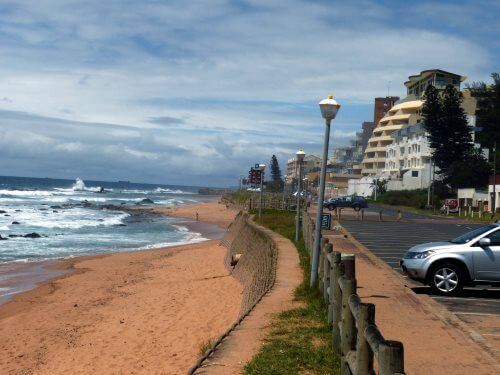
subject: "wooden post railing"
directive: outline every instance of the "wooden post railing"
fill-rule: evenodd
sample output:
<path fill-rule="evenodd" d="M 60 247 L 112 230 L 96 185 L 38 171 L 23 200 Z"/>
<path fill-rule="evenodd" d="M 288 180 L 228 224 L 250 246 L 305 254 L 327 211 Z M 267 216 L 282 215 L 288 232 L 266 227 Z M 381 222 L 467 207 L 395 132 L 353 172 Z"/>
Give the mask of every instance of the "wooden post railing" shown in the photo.
<path fill-rule="evenodd" d="M 404 374 L 404 350 L 401 342 L 389 340 L 385 340 L 375 323 L 375 305 L 370 303 L 363 303 L 357 293 L 357 282 L 355 276 L 355 256 L 351 254 L 342 254 L 332 250 L 332 245 L 324 239 L 322 248 L 323 260 L 322 266 L 323 274 L 318 286 L 323 293 L 324 298 L 328 305 L 328 318 L 332 325 L 333 350 L 341 359 L 341 375 L 368 375 L 374 373 L 374 361 L 376 361 L 379 375 L 387 375 Z"/>

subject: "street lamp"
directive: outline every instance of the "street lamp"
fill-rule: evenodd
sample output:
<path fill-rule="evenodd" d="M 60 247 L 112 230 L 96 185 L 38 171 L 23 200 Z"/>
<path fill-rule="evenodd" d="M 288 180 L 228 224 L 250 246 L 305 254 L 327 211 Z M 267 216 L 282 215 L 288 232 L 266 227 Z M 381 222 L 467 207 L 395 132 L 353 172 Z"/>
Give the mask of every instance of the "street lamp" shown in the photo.
<path fill-rule="evenodd" d="M 302 163 L 304 159 L 306 153 L 302 150 L 298 150 L 296 154 L 296 160 L 298 168 L 298 182 L 296 212 L 296 228 L 295 239 L 297 243 L 299 241 L 300 215 L 300 205 L 301 191 L 302 169 Z"/>
<path fill-rule="evenodd" d="M 266 168 L 265 164 L 259 164 L 260 176 L 260 194 L 259 213 L 259 218 L 262 217 L 263 207 L 263 185 L 265 166 Z"/>
<path fill-rule="evenodd" d="M 317 215 L 316 214 L 315 237 L 311 270 L 311 276 L 310 285 L 313 286 L 317 279 L 320 248 L 320 242 L 323 206 L 325 189 L 326 169 L 328 155 L 328 151 L 331 121 L 335 118 L 340 106 L 338 102 L 334 100 L 332 95 L 329 95 L 327 99 L 320 100 L 319 104 L 322 116 L 325 120 L 325 131 L 323 147 L 323 151 L 322 164 L 320 178 L 320 186 L 318 192 Z"/>

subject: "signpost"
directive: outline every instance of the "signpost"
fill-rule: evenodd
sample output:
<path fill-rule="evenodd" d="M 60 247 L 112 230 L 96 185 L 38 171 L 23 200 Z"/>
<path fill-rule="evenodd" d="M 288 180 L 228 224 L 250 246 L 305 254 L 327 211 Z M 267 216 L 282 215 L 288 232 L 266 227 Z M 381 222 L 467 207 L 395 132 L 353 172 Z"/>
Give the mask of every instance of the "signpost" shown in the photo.
<path fill-rule="evenodd" d="M 324 213 L 322 214 L 321 227 L 322 229 L 326 229 L 329 230 L 331 225 L 331 214 L 329 213 Z"/>

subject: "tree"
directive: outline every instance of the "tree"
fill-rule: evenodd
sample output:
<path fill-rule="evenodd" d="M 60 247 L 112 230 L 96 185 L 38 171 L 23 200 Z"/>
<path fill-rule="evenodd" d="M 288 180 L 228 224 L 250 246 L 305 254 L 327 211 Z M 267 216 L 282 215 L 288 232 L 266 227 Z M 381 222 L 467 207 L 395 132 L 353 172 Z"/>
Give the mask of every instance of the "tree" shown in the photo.
<path fill-rule="evenodd" d="M 439 173 L 448 179 L 451 175 L 450 166 L 457 161 L 462 161 L 471 155 L 473 148 L 471 133 L 464 110 L 461 106 L 462 98 L 462 94 L 452 85 L 448 85 L 441 96 L 434 87 L 430 86 L 426 89 L 425 96 L 425 100 L 422 111 L 424 126 L 429 135 L 429 140 L 430 146 L 433 150 L 432 155 L 435 164 L 439 169 Z"/>
<path fill-rule="evenodd" d="M 283 190 L 282 189 L 284 184 L 281 176 L 281 172 L 278 161 L 275 155 L 272 155 L 272 157 L 270 163 L 270 180 L 267 184 L 268 189 L 275 192 Z"/>
<path fill-rule="evenodd" d="M 450 165 L 445 182 L 452 186 L 454 188 L 462 188 L 483 187 L 487 186 L 488 178 L 490 174 L 490 167 L 487 161 L 481 153 L 480 149 L 474 149 L 462 159 L 457 160 Z"/>
<path fill-rule="evenodd" d="M 474 82 L 469 88 L 473 97 L 477 100 L 476 121 L 476 126 L 481 129 L 477 134 L 477 138 L 481 145 L 488 148 L 493 152 L 495 142 L 497 142 L 497 151 L 500 147 L 500 73 L 491 73 L 493 83 L 489 85 L 484 82 Z M 500 158 L 494 157 L 492 152 L 492 160 L 497 161 L 497 171 L 499 168 Z"/>
<path fill-rule="evenodd" d="M 435 163 L 441 171 L 446 167 L 446 153 L 447 135 L 444 131 L 442 124 L 443 119 L 442 100 L 437 89 L 434 86 L 430 85 L 426 89 L 424 95 L 425 100 L 422 107 L 423 124 L 424 128 L 428 134 L 429 145 L 433 151 L 433 158 Z"/>

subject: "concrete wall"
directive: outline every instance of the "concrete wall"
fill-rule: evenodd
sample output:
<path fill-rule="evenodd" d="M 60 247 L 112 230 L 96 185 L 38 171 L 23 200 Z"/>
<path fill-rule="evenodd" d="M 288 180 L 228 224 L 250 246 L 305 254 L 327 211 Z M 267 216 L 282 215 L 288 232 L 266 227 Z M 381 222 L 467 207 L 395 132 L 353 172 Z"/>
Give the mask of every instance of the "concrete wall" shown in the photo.
<path fill-rule="evenodd" d="M 234 277 L 243 284 L 244 288 L 241 312 L 243 314 L 251 308 L 256 301 L 274 284 L 277 262 L 277 248 L 271 237 L 252 221 L 247 213 L 241 212 L 230 226 L 227 231 L 221 243 L 228 249 L 225 260 L 226 265 Z M 231 257 L 237 254 L 243 254 L 234 269 L 230 265 Z"/>

